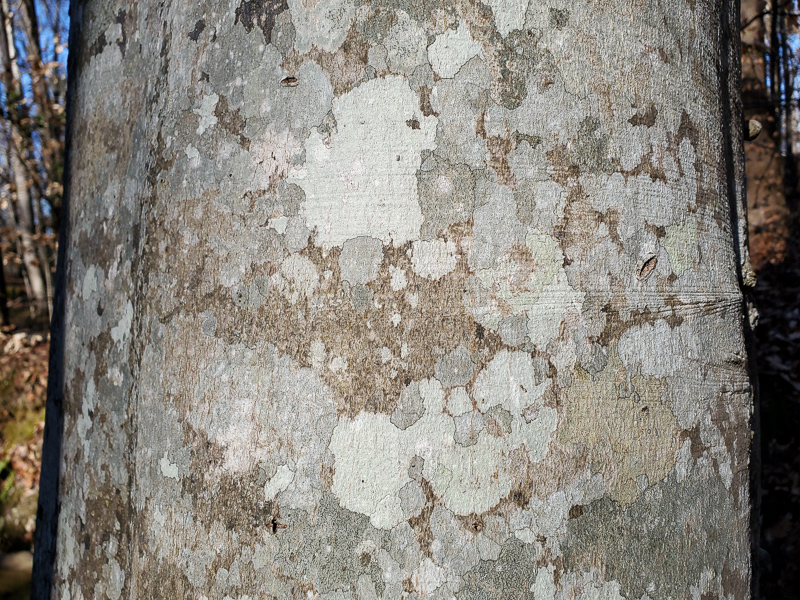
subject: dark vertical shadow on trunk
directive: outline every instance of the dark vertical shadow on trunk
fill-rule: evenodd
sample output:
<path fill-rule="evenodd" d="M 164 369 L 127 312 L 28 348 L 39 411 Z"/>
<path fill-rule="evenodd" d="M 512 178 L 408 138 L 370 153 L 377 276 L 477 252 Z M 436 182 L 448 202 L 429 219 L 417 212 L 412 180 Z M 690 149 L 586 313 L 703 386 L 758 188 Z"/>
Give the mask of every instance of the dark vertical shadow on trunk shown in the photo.
<path fill-rule="evenodd" d="M 720 41 L 719 85 L 721 97 L 723 148 L 731 228 L 738 280 L 742 295 L 743 324 L 752 394 L 753 409 L 750 423 L 753 434 L 750 449 L 749 480 L 750 494 L 751 596 L 757 599 L 759 586 L 758 552 L 760 536 L 759 524 L 760 496 L 760 414 L 758 402 L 758 377 L 752 315 L 754 307 L 751 295 L 751 269 L 747 252 L 747 214 L 744 155 L 744 123 L 741 96 L 741 51 L 739 2 L 731 0 L 723 0 L 720 4 Z"/>
<path fill-rule="evenodd" d="M 59 495 L 60 464 L 63 430 L 64 365 L 66 287 L 68 264 L 67 250 L 70 236 L 71 138 L 80 50 L 80 5 L 74 1 L 70 11 L 71 18 L 69 40 L 70 51 L 67 68 L 68 82 L 66 128 L 65 133 L 64 190 L 59 232 L 59 243 L 57 261 L 57 271 L 54 284 L 53 311 L 50 333 L 50 351 L 44 434 L 35 537 L 31 599 L 36 600 L 50 600 L 54 578 L 60 505 Z"/>

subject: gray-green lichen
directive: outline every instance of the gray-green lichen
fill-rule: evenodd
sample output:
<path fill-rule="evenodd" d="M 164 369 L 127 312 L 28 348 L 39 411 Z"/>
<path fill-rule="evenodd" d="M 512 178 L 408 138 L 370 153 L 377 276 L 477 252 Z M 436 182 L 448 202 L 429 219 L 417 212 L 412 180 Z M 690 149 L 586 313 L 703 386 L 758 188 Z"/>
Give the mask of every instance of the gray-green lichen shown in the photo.
<path fill-rule="evenodd" d="M 54 598 L 95 598 L 544 599 L 744 598 L 749 582 L 748 422 L 751 403 L 728 201 L 724 99 L 720 95 L 720 5 L 704 2 L 465 0 L 358 0 L 129 3 L 88 1 L 77 7 L 72 21 L 81 41 L 74 51 L 71 180 L 64 327 L 64 439 Z"/>

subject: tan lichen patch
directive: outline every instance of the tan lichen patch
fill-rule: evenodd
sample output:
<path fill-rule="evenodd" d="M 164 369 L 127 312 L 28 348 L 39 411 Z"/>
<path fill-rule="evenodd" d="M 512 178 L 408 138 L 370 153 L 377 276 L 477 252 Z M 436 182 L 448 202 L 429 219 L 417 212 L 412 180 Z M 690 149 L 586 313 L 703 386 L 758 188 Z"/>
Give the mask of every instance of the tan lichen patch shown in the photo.
<path fill-rule="evenodd" d="M 680 440 L 680 431 L 675 416 L 661 400 L 665 385 L 661 380 L 639 376 L 627 377 L 616 351 L 611 351 L 607 367 L 594 378 L 578 367 L 573 384 L 562 393 L 566 403 L 566 418 L 559 430 L 559 441 L 563 444 L 583 445 L 587 462 L 593 471 L 602 473 L 610 488 L 610 496 L 622 505 L 630 504 L 640 496 L 642 489 L 664 480 L 675 463 Z"/>

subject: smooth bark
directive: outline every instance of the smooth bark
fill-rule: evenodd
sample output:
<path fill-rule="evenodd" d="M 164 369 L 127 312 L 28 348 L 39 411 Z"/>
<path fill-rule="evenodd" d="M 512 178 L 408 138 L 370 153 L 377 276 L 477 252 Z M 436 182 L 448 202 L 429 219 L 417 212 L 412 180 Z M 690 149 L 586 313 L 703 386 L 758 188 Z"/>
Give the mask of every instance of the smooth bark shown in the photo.
<path fill-rule="evenodd" d="M 89 0 L 72 6 L 68 183 L 57 288 L 36 569 L 36 598 L 650 598 L 746 598 L 750 593 L 750 419 L 753 401 L 745 334 L 750 320 L 742 289 L 752 283 L 745 237 L 737 11 L 733 1 L 582 0 L 573 2 L 333 0 L 156 3 Z"/>

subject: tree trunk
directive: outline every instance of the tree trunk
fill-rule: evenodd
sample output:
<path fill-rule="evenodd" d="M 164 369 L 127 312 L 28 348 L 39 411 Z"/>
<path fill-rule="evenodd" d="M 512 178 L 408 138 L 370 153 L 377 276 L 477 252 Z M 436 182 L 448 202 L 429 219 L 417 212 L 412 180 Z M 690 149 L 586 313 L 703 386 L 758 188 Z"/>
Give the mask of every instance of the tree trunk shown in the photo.
<path fill-rule="evenodd" d="M 21 137 L 12 124 L 11 141 L 13 145 L 10 154 L 10 169 L 12 173 L 16 194 L 17 231 L 21 242 L 21 253 L 31 290 L 30 301 L 35 307 L 35 312 L 37 316 L 45 313 L 47 309 L 47 291 L 34 240 L 34 224 L 32 215 L 26 168 L 18 155 L 22 145 Z"/>
<path fill-rule="evenodd" d="M 2 249 L 0 246 L 0 322 L 4 326 L 8 326 L 11 324 L 8 306 L 8 299 L 7 288 L 5 278 L 5 265 L 2 253 Z"/>
<path fill-rule="evenodd" d="M 746 598 L 750 592 L 750 419 L 753 398 L 747 357 L 746 252 L 740 122 L 738 16 L 733 0 L 661 2 L 646 0 L 367 2 L 356 0 L 237 0 L 231 3 L 86 0 L 72 6 L 67 174 L 35 567 L 35 598 L 650 598 Z"/>
<path fill-rule="evenodd" d="M 28 182 L 28 171 L 23 160 L 26 146 L 20 127 L 19 118 L 20 114 L 19 105 L 22 101 L 21 80 L 16 61 L 16 53 L 13 42 L 13 35 L 7 18 L 8 10 L 5 0 L 3 0 L 0 15 L 3 29 L 0 33 L 0 57 L 2 61 L 2 80 L 8 97 L 9 127 L 9 167 L 16 194 L 16 209 L 18 234 L 21 241 L 21 253 L 30 286 L 30 300 L 35 307 L 35 315 L 41 315 L 47 308 L 48 304 L 45 283 L 37 256 L 37 251 L 33 240 L 34 228 Z"/>
<path fill-rule="evenodd" d="M 42 121 L 37 130 L 39 135 L 42 166 L 47 174 L 47 181 L 57 180 L 58 177 L 54 170 L 54 157 L 58 163 L 60 151 L 60 143 L 59 120 L 54 115 L 51 96 L 48 86 L 45 67 L 42 61 L 42 54 L 40 42 L 40 33 L 34 0 L 21 0 L 17 5 L 16 24 L 24 35 L 27 54 L 27 61 L 30 66 L 31 86 L 32 96 L 37 108 L 37 117 Z"/>

